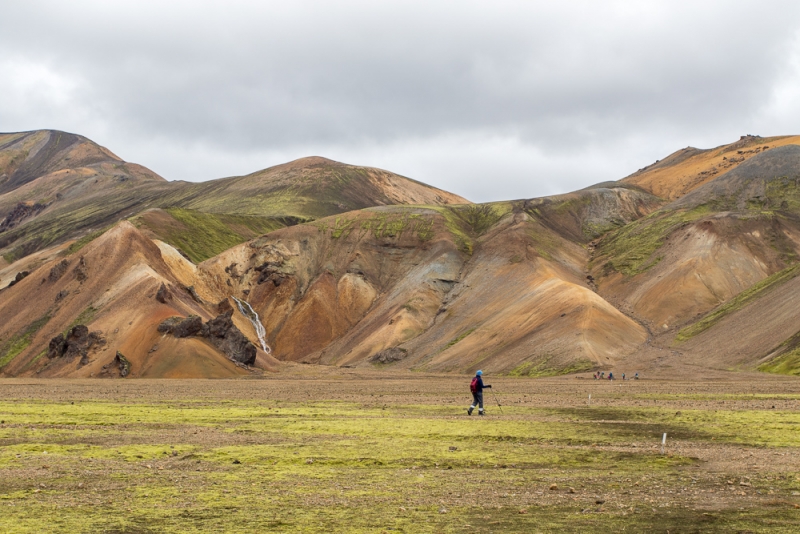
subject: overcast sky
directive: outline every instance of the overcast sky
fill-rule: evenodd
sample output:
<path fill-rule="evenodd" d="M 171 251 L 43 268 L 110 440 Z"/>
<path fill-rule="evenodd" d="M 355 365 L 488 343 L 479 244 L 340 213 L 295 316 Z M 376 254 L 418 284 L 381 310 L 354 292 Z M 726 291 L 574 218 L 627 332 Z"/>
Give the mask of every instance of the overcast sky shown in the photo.
<path fill-rule="evenodd" d="M 143 164 L 168 179 L 198 181 L 246 173 L 308 155 L 320 155 L 343 162 L 384 168 L 481 201 L 543 196 L 620 178 L 686 145 L 707 148 L 734 141 L 742 134 L 800 134 L 800 1 L 585 1 L 458 2 L 416 1 L 224 1 L 11 1 L 4 2 L 0 26 L 0 132 L 56 128 L 85 135 L 128 161 Z"/>

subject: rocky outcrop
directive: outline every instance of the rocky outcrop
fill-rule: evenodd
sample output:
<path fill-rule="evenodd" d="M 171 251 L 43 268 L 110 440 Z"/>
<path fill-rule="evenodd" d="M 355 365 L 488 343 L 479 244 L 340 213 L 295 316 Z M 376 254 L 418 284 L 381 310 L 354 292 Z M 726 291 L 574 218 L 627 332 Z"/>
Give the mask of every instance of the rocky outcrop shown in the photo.
<path fill-rule="evenodd" d="M 403 360 L 408 356 L 408 351 L 405 349 L 397 347 L 393 347 L 379 352 L 371 357 L 369 361 L 373 363 L 387 364 Z"/>
<path fill-rule="evenodd" d="M 22 202 L 16 205 L 6 216 L 0 224 L 0 233 L 12 229 L 25 219 L 36 215 L 47 207 L 47 204 Z"/>
<path fill-rule="evenodd" d="M 47 357 L 51 359 L 58 358 L 63 358 L 72 359 L 80 355 L 80 365 L 85 365 L 88 361 L 88 354 L 93 348 L 101 346 L 105 344 L 105 340 L 100 331 L 90 332 L 85 325 L 76 325 L 69 332 L 66 337 L 62 333 L 52 338 L 48 346 Z"/>
<path fill-rule="evenodd" d="M 85 260 L 85 256 L 81 256 L 76 266 L 73 270 L 77 280 L 82 283 L 84 281 L 88 278 L 88 267 Z"/>
<path fill-rule="evenodd" d="M 30 274 L 29 271 L 20 271 L 22 272 L 18 272 L 14 279 L 9 283 L 7 287 L 11 287 L 13 286 L 26 277 Z"/>
<path fill-rule="evenodd" d="M 131 365 L 129 361 L 121 352 L 117 351 L 113 362 L 113 363 L 118 366 L 119 372 L 121 377 L 126 377 L 130 373 Z"/>
<path fill-rule="evenodd" d="M 172 299 L 172 294 L 163 282 L 160 287 L 155 296 L 157 301 L 165 304 Z"/>
<path fill-rule="evenodd" d="M 59 302 L 69 295 L 69 291 L 65 290 L 61 290 L 56 296 L 55 298 L 55 302 Z"/>
<path fill-rule="evenodd" d="M 253 269 L 260 273 L 257 282 L 259 285 L 266 282 L 272 282 L 275 287 L 280 286 L 286 278 L 286 276 L 278 270 L 283 264 L 283 262 L 266 262 L 261 265 Z"/>
<path fill-rule="evenodd" d="M 66 349 L 66 340 L 63 334 L 59 334 L 50 340 L 47 353 L 47 357 L 51 359 L 63 356 Z"/>
<path fill-rule="evenodd" d="M 101 371 L 100 376 L 105 377 L 113 377 L 117 372 L 119 377 L 124 378 L 130 374 L 131 368 L 131 363 L 120 351 L 116 351 L 115 357 L 110 362 L 103 366 Z"/>
<path fill-rule="evenodd" d="M 189 286 L 184 288 L 195 301 L 200 304 L 204 304 L 203 300 L 200 297 L 193 286 Z"/>
<path fill-rule="evenodd" d="M 232 361 L 246 365 L 251 365 L 255 362 L 257 349 L 234 324 L 232 319 L 233 309 L 229 310 L 204 324 L 199 316 L 191 316 L 186 318 L 176 317 L 171 317 L 163 321 L 157 328 L 159 332 L 181 338 L 192 336 L 204 337 L 214 346 L 222 352 Z"/>
<path fill-rule="evenodd" d="M 164 334 L 172 334 L 176 326 L 185 319 L 181 317 L 169 317 L 160 323 L 157 329 L 158 332 Z"/>
<path fill-rule="evenodd" d="M 218 313 L 223 314 L 233 309 L 233 308 L 228 298 L 226 298 L 218 303 L 217 305 L 217 309 Z"/>
<path fill-rule="evenodd" d="M 178 317 L 171 317 L 163 321 L 157 328 L 160 333 L 171 334 L 175 337 L 179 338 L 183 338 L 195 335 L 200 334 L 204 326 L 201 317 L 192 315 L 186 318 Z"/>
<path fill-rule="evenodd" d="M 208 322 L 204 327 L 204 332 L 208 340 L 228 357 L 233 361 L 247 365 L 251 365 L 255 362 L 256 356 L 256 348 L 242 333 L 234 324 L 232 320 L 233 310 L 229 310 Z"/>
<path fill-rule="evenodd" d="M 48 276 L 48 281 L 52 283 L 58 281 L 66 273 L 69 263 L 66 259 L 64 259 L 52 268 Z"/>

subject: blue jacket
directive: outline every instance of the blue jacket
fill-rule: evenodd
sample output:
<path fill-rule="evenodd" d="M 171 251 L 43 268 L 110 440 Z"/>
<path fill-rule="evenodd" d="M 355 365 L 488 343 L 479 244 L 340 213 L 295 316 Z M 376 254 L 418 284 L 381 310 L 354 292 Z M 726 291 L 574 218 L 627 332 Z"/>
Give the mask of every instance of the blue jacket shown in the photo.
<path fill-rule="evenodd" d="M 482 376 L 477 376 L 476 392 L 480 393 L 485 388 L 484 384 L 482 380 Z"/>

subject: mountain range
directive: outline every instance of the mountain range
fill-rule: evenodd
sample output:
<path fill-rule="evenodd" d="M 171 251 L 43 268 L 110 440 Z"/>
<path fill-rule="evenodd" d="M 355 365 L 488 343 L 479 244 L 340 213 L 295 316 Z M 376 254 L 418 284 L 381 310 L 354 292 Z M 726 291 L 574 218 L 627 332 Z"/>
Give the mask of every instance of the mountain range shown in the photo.
<path fill-rule="evenodd" d="M 289 363 L 464 373 L 476 370 L 516 376 L 543 376 L 604 370 L 657 373 L 752 371 L 800 374 L 800 261 L 800 136 L 769 137 L 745 136 L 733 143 L 706 150 L 685 148 L 623 179 L 556 196 L 479 204 L 387 171 L 309 157 L 246 175 L 199 183 L 169 182 L 144 167 L 126 162 L 82 136 L 55 131 L 0 134 L 0 369 L 2 376 L 83 377 L 227 377 L 280 371 Z"/>

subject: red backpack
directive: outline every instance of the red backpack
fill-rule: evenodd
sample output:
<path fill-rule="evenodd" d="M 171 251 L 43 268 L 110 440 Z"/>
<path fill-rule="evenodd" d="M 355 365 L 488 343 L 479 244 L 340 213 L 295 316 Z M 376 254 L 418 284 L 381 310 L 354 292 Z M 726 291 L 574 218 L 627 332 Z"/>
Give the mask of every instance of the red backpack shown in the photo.
<path fill-rule="evenodd" d="M 477 391 L 478 383 L 478 378 L 477 376 L 472 379 L 470 386 L 470 390 L 473 394 L 478 392 Z"/>

